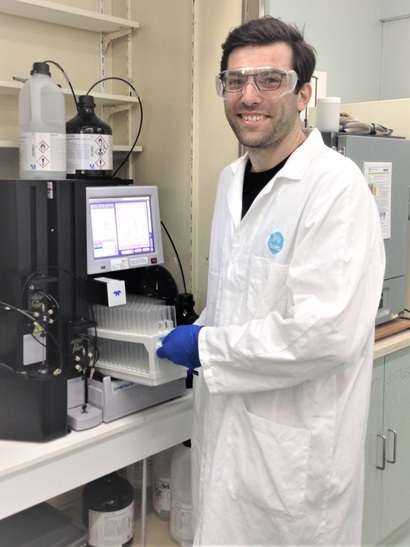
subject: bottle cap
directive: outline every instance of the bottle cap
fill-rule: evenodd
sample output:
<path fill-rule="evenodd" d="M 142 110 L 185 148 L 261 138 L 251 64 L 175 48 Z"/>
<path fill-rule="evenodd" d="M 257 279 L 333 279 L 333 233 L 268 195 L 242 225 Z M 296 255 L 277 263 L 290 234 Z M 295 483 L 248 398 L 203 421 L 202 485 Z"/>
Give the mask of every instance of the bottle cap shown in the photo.
<path fill-rule="evenodd" d="M 30 73 L 32 75 L 36 73 L 43 74 L 44 74 L 51 77 L 51 75 L 48 64 L 43 62 L 34 62 L 33 65 L 32 69 Z"/>
<path fill-rule="evenodd" d="M 181 306 L 186 307 L 193 307 L 195 304 L 192 293 L 180 293 L 178 297 L 179 303 Z"/>
<path fill-rule="evenodd" d="M 79 96 L 79 105 L 80 105 L 84 107 L 93 108 L 95 107 L 94 98 L 93 96 L 89 95 L 83 95 Z"/>

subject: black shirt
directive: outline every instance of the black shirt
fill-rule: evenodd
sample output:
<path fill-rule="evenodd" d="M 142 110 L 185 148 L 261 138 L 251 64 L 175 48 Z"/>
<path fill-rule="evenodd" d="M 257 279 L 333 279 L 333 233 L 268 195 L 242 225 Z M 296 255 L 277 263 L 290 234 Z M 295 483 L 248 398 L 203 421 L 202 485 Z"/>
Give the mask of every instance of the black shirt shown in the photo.
<path fill-rule="evenodd" d="M 242 195 L 242 213 L 241 218 L 244 217 L 258 194 L 275 175 L 285 164 L 288 158 L 288 157 L 273 168 L 266 171 L 256 173 L 251 171 L 252 165 L 250 160 L 248 160 L 245 170 Z"/>

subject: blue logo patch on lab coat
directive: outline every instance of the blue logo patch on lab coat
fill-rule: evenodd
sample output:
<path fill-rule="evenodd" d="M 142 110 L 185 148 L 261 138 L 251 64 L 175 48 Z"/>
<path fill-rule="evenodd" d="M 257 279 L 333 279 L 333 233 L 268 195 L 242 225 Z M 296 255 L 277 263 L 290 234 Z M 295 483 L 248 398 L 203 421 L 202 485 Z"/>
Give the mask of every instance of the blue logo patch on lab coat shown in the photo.
<path fill-rule="evenodd" d="M 273 232 L 270 236 L 268 240 L 268 247 L 271 253 L 271 254 L 275 255 L 281 252 L 284 243 L 284 239 L 283 235 L 279 232 Z"/>

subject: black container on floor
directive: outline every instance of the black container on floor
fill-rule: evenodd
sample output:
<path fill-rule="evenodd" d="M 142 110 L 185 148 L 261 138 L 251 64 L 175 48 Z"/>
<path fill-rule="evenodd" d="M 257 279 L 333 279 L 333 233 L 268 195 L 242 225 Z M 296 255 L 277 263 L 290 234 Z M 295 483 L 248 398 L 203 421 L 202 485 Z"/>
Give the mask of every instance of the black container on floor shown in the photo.
<path fill-rule="evenodd" d="M 126 479 L 119 477 L 115 472 L 93 481 L 85 486 L 82 496 L 83 506 L 83 522 L 89 529 L 89 546 L 121 545 L 121 547 L 128 547 L 132 545 L 134 526 L 134 503 L 132 486 Z"/>

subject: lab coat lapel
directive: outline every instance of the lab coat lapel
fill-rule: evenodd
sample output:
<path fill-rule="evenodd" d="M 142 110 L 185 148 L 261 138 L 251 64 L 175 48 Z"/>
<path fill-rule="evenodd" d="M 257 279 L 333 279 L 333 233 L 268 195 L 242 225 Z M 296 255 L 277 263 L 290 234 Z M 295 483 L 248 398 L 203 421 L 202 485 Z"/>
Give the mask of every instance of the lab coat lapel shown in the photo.
<path fill-rule="evenodd" d="M 233 181 L 228 190 L 228 204 L 231 217 L 235 229 L 237 229 L 241 220 L 243 183 L 245 168 L 248 160 L 248 155 L 247 153 L 231 165 L 234 175 Z"/>

